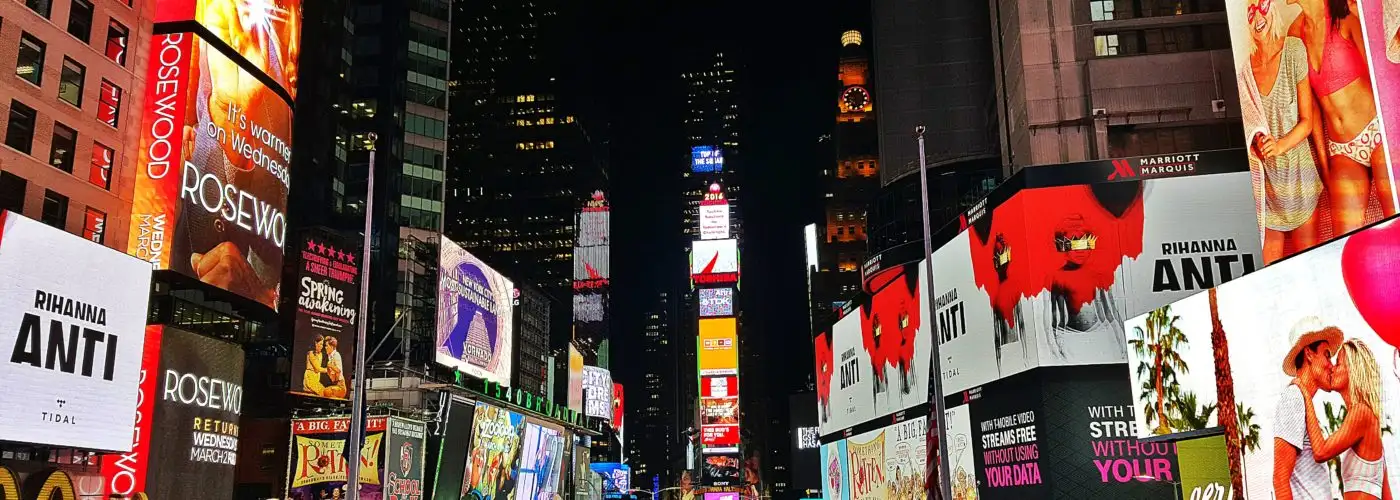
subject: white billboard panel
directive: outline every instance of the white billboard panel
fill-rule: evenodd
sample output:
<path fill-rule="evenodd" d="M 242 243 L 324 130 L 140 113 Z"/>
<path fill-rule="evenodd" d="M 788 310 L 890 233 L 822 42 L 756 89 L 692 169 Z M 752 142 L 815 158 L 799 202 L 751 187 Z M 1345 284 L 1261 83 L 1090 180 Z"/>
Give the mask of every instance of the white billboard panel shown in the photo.
<path fill-rule="evenodd" d="M 708 240 L 725 239 L 730 237 L 730 208 L 728 203 L 723 200 L 708 200 L 700 202 L 699 211 L 699 223 L 701 240 Z"/>
<path fill-rule="evenodd" d="M 510 384 L 513 350 L 513 283 L 450 240 L 443 238 L 440 244 L 439 298 L 437 320 L 436 363 L 456 368 L 469 375 L 506 385 Z"/>
<path fill-rule="evenodd" d="M 737 239 L 723 239 L 719 240 L 701 240 L 692 242 L 691 269 L 691 276 L 731 273 L 737 273 L 739 268 L 737 245 Z"/>

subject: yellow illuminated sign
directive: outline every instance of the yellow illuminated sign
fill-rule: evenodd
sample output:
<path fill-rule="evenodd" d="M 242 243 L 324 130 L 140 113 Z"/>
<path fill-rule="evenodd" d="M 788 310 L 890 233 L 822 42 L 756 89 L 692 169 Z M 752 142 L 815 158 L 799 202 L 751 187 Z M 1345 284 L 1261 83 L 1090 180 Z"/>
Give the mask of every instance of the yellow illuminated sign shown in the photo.
<path fill-rule="evenodd" d="M 704 375 L 713 375 L 737 373 L 738 367 L 738 356 L 737 325 L 736 318 L 715 318 L 699 320 L 699 337 L 698 362 L 700 373 Z"/>

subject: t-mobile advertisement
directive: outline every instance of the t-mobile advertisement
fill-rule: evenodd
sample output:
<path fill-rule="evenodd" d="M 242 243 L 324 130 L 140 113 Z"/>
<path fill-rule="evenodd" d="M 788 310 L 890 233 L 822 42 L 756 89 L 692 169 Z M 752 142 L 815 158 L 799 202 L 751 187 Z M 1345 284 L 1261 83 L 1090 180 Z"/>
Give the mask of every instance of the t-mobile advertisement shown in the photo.
<path fill-rule="evenodd" d="M 1175 447 L 1169 443 L 1140 443 L 1136 438 L 1127 383 L 1121 376 L 1121 366 L 1108 365 L 1088 367 L 1052 367 L 1018 375 L 947 397 L 950 466 L 954 498 L 1010 499 L 1072 496 L 1082 498 L 1171 498 L 1178 478 Z"/>
<path fill-rule="evenodd" d="M 291 391 L 298 394 L 345 400 L 351 385 L 347 375 L 354 372 L 353 364 L 346 367 L 340 348 L 342 339 L 347 340 L 345 352 L 350 352 L 356 331 L 360 290 L 360 249 L 347 244 L 327 230 L 310 230 L 301 238 L 295 323 L 293 343 Z"/>
<path fill-rule="evenodd" d="M 140 144 L 140 160 L 135 182 L 128 252 L 160 269 L 171 269 L 276 309 L 278 305 L 287 228 L 286 211 L 290 177 L 292 110 L 287 101 L 231 59 L 191 33 L 171 33 L 152 38 Z"/>
<path fill-rule="evenodd" d="M 290 454 L 288 500 L 320 500 L 346 497 L 347 461 L 344 451 L 350 428 L 348 417 L 333 418 L 293 419 L 292 424 L 292 449 Z M 365 437 L 360 457 L 360 499 L 365 500 L 380 500 L 384 498 L 381 461 L 387 421 L 387 417 L 371 417 L 367 419 Z"/>
<path fill-rule="evenodd" d="M 160 325 L 146 327 L 147 352 L 158 353 L 159 369 L 155 367 L 156 356 L 145 357 L 137 422 L 139 429 L 131 452 L 104 456 L 102 468 L 108 494 L 130 495 L 143 492 L 154 498 L 193 498 L 206 496 L 210 491 L 227 491 L 232 488 L 239 441 L 239 424 L 243 399 L 242 379 L 244 364 L 243 350 L 235 344 Z"/>
<path fill-rule="evenodd" d="M 387 431 L 385 439 L 383 498 L 387 500 L 423 500 L 423 495 L 425 438 L 427 433 L 427 425 L 423 422 L 390 416 L 387 421 Z"/>
<path fill-rule="evenodd" d="M 1261 266 L 1259 236 L 1252 203 L 1237 195 L 1250 187 L 1250 178 L 1242 161 L 1233 172 L 1122 182 L 1104 182 L 1016 190 L 1007 185 L 964 217 L 967 228 L 934 253 L 936 314 L 939 327 L 945 396 L 957 393 L 1039 366 L 1107 364 L 1127 361 L 1123 320 L 1251 272 Z"/>

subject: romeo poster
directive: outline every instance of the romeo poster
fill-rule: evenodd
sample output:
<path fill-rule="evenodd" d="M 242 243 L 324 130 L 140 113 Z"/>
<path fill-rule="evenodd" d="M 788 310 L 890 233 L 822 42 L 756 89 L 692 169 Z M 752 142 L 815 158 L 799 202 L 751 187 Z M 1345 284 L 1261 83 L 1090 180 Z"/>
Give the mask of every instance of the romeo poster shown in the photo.
<path fill-rule="evenodd" d="M 354 372 L 353 356 L 342 356 L 352 351 L 358 313 L 360 290 L 360 249 L 353 247 L 325 230 L 312 230 L 305 233 L 298 246 L 300 252 L 294 338 L 291 373 L 292 377 L 291 388 L 293 393 L 337 399 L 345 399 L 351 386 L 348 376 Z M 349 366 L 344 365 L 347 358 L 353 363 Z"/>
<path fill-rule="evenodd" d="M 1400 49 L 1395 36 L 1400 25 L 1400 4 L 1390 0 L 1339 1 L 1319 0 L 1227 0 L 1226 5 L 1244 125 L 1244 136 L 1255 181 L 1254 195 L 1265 234 L 1265 261 L 1272 262 L 1396 213 L 1395 175 L 1390 158 L 1400 130 Z"/>
<path fill-rule="evenodd" d="M 423 422 L 391 416 L 387 421 L 388 430 L 385 439 L 384 474 L 384 500 L 421 500 L 425 497 L 423 492 L 425 440 L 428 426 Z"/>
<path fill-rule="evenodd" d="M 329 498 L 346 498 L 347 462 L 343 453 L 349 434 L 349 417 L 335 418 L 297 419 L 292 420 L 292 444 L 288 491 L 289 500 L 323 500 Z M 383 417 L 371 417 L 367 420 L 365 442 L 361 450 L 360 463 L 360 499 L 365 500 L 381 500 L 383 496 L 382 473 L 383 444 L 387 418 Z"/>
<path fill-rule="evenodd" d="M 436 360 L 439 364 L 458 369 L 469 375 L 505 385 L 509 385 L 511 374 L 513 318 L 512 312 L 514 287 L 511 281 L 453 242 L 443 239 L 441 245 Z"/>
<path fill-rule="evenodd" d="M 292 111 L 290 104 L 230 58 L 189 32 L 157 35 L 152 40 L 140 142 L 140 158 L 135 183 L 128 252 L 160 269 L 171 269 L 276 309 L 278 305 L 287 232 L 286 209 L 290 178 Z"/>
<path fill-rule="evenodd" d="M 461 492 L 462 497 L 484 500 L 505 500 L 511 498 L 519 484 L 517 475 L 520 467 L 522 435 L 524 431 L 525 416 L 501 408 L 478 402 L 473 420 L 474 431 Z"/>

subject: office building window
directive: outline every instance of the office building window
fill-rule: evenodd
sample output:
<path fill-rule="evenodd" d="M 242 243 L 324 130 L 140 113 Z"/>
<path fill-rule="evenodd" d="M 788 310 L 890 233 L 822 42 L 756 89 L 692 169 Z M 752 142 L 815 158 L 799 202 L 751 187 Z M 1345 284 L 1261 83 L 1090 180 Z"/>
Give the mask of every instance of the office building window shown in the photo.
<path fill-rule="evenodd" d="M 110 59 L 124 66 L 126 61 L 126 52 L 129 35 L 129 29 L 114 19 L 109 21 L 105 49 L 105 55 Z"/>
<path fill-rule="evenodd" d="M 105 241 L 105 223 L 106 213 L 100 210 L 88 206 L 86 210 L 82 236 L 87 239 L 96 243 L 103 244 Z"/>
<path fill-rule="evenodd" d="M 1090 0 L 1091 21 L 1105 21 L 1114 19 L 1114 0 Z"/>
<path fill-rule="evenodd" d="M 12 100 L 11 104 L 5 141 L 6 145 L 26 154 L 31 152 L 37 114 L 35 110 L 23 104 L 16 100 Z"/>
<path fill-rule="evenodd" d="M 100 120 L 112 127 L 118 127 L 119 115 L 121 109 L 122 89 L 104 78 L 101 83 L 100 96 L 98 108 L 98 116 Z"/>
<path fill-rule="evenodd" d="M 6 171 L 0 171 L 0 210 L 6 210 L 18 213 L 22 213 L 27 184 L 25 179 Z"/>
<path fill-rule="evenodd" d="M 1226 24 L 1192 25 L 1095 33 L 1095 52 L 1097 56 L 1122 56 L 1226 49 L 1230 48 L 1230 37 Z"/>
<path fill-rule="evenodd" d="M 41 222 L 60 229 L 65 229 L 69 201 L 67 197 L 51 190 L 45 190 L 45 195 L 43 203 L 41 218 Z"/>
<path fill-rule="evenodd" d="M 1224 123 L 1176 126 L 1118 125 L 1110 126 L 1108 132 L 1109 157 L 1124 157 L 1153 155 L 1184 151 L 1195 151 L 1244 147 L 1242 135 L 1230 133 L 1239 125 L 1238 121 Z"/>
<path fill-rule="evenodd" d="M 20 41 L 16 65 L 16 75 L 33 84 L 42 85 L 42 78 L 46 44 L 40 40 L 27 33 L 23 33 Z"/>
<path fill-rule="evenodd" d="M 1108 35 L 1098 35 L 1094 37 L 1095 55 L 1101 57 L 1118 55 L 1119 47 L 1118 34 L 1110 34 Z"/>
<path fill-rule="evenodd" d="M 26 6 L 47 19 L 50 15 L 52 4 L 52 0 L 25 0 Z"/>
<path fill-rule="evenodd" d="M 71 173 L 73 169 L 77 135 L 76 131 L 60 123 L 55 122 L 51 145 L 50 165 L 56 168 Z"/>
<path fill-rule="evenodd" d="M 110 190 L 114 156 L 114 150 L 94 141 L 88 179 L 90 183 L 106 190 Z"/>
<path fill-rule="evenodd" d="M 85 67 L 75 61 L 65 57 L 61 73 L 61 78 L 59 88 L 59 98 L 64 101 L 81 108 L 82 100 L 82 95 L 85 77 Z"/>
<path fill-rule="evenodd" d="M 93 4 L 86 0 L 71 0 L 67 29 L 68 33 L 87 44 L 90 40 L 92 28 L 93 12 Z"/>

